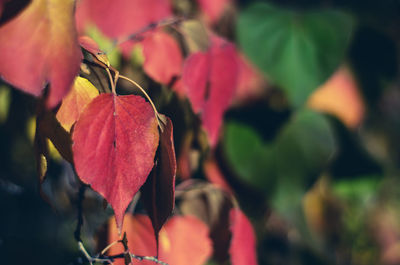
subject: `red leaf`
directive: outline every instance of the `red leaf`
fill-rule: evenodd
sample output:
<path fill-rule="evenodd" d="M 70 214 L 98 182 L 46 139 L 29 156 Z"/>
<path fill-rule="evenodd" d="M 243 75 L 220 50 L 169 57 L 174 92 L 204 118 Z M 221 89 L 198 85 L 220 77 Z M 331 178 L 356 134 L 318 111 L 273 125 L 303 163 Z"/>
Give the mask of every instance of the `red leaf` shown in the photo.
<path fill-rule="evenodd" d="M 217 143 L 224 113 L 229 106 L 233 97 L 237 86 L 238 66 L 237 54 L 234 45 L 222 39 L 214 37 L 210 48 L 206 53 L 198 52 L 191 55 L 187 60 L 184 66 L 183 75 L 183 81 L 193 108 L 196 113 L 201 113 L 201 118 L 211 144 L 213 147 Z"/>
<path fill-rule="evenodd" d="M 86 25 L 93 22 L 105 35 L 111 38 L 115 38 L 124 37 L 137 32 L 142 28 L 148 25 L 159 21 L 170 16 L 171 14 L 171 6 L 169 0 L 116 0 L 112 1 L 106 0 L 82 0 L 78 5 L 76 15 L 78 28 L 82 33 Z"/>
<path fill-rule="evenodd" d="M 197 0 L 198 3 L 202 11 L 207 17 L 211 23 L 215 22 L 219 19 L 227 5 L 231 3 L 231 0 Z"/>
<path fill-rule="evenodd" d="M 73 17 L 74 7 L 74 1 L 54 0 L 55 1 L 43 0 L 33 0 L 31 4 L 16 17 L 1 27 L 0 28 L 0 57 L 2 61 L 0 65 L 0 75 L 7 81 L 21 90 L 36 96 L 40 95 L 47 83 L 50 83 L 50 90 L 47 104 L 50 108 L 56 106 L 69 90 L 75 77 L 78 73 L 82 56 L 77 39 Z"/>
<path fill-rule="evenodd" d="M 169 84 L 173 77 L 177 77 L 181 75 L 183 61 L 181 51 L 175 39 L 166 33 L 159 30 L 145 37 L 145 38 L 142 42 L 143 47 L 143 51 L 145 59 L 143 67 L 146 73 L 152 78 L 156 81 L 165 84 Z"/>
<path fill-rule="evenodd" d="M 164 116 L 166 120 L 166 123 L 160 135 L 160 141 L 158 153 L 158 158 L 156 167 L 153 170 L 143 187 L 143 193 L 142 194 L 147 211 L 151 219 L 157 242 L 158 242 L 158 233 L 170 215 L 174 207 L 175 195 L 174 197 L 175 189 L 176 161 L 173 139 L 173 126 L 171 120 L 167 117 Z"/>
<path fill-rule="evenodd" d="M 75 126 L 73 134 L 73 149 L 75 166 L 77 173 L 83 182 L 91 185 L 94 190 L 98 192 L 110 203 L 114 210 L 118 227 L 121 228 L 124 212 L 134 196 L 145 181 L 153 166 L 153 160 L 158 144 L 159 137 L 155 115 L 150 105 L 141 97 L 133 95 L 117 96 L 110 94 L 101 94 L 90 103 L 81 114 Z"/>
<path fill-rule="evenodd" d="M 170 219 L 160 232 L 160 252 L 159 259 L 162 261 L 172 265 L 201 265 L 205 263 L 212 253 L 212 245 L 208 235 L 209 231 L 207 226 L 197 218 L 190 216 L 181 217 L 175 216 Z M 125 218 L 123 231 L 127 231 L 128 246 L 131 252 L 136 255 L 147 256 L 155 256 L 156 251 L 156 247 L 150 220 L 147 216 L 139 215 L 132 216 L 128 214 Z M 114 223 L 110 221 L 109 238 L 109 243 L 119 239 L 118 231 Z M 123 252 L 123 246 L 119 245 L 111 248 L 109 255 L 114 255 Z M 148 261 L 141 261 L 133 260 L 133 264 L 144 265 L 150 265 L 155 263 Z M 123 265 L 124 261 L 119 259 L 114 262 L 115 265 Z"/>
<path fill-rule="evenodd" d="M 252 226 L 250 222 L 240 209 L 234 208 L 230 210 L 230 214 L 232 237 L 229 252 L 230 252 L 232 265 L 257 265 L 256 244 L 255 234 Z"/>

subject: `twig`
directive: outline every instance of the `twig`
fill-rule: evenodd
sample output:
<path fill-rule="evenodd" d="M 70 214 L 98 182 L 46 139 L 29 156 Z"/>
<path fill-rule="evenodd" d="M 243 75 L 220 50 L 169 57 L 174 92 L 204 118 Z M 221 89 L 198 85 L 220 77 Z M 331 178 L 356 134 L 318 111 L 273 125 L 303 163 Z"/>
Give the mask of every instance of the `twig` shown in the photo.
<path fill-rule="evenodd" d="M 94 265 L 92 264 L 97 262 L 102 263 L 107 263 L 111 265 L 113 264 L 112 260 L 108 258 L 100 258 L 94 257 L 94 258 L 90 256 L 90 255 L 86 250 L 82 242 L 80 240 L 78 243 L 78 246 L 80 250 L 84 255 L 87 259 L 90 265 Z"/>
<path fill-rule="evenodd" d="M 166 263 L 162 261 L 161 261 L 155 257 L 151 256 L 141 256 L 135 255 L 131 253 L 131 257 L 140 261 L 145 260 L 151 261 L 155 263 L 164 265 L 168 265 L 168 263 Z"/>

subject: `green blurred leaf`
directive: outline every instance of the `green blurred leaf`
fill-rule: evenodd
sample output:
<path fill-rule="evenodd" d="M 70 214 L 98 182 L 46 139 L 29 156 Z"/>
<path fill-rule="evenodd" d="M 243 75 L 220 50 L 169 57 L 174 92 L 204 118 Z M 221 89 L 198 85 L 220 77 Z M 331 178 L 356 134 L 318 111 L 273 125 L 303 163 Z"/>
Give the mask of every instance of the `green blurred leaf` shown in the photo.
<path fill-rule="evenodd" d="M 273 205 L 280 213 L 291 213 L 295 208 L 299 208 L 302 197 L 308 186 L 321 172 L 326 166 L 336 151 L 336 145 L 334 133 L 326 117 L 310 110 L 301 110 L 284 126 L 274 141 L 267 143 L 263 142 L 261 136 L 252 128 L 236 122 L 229 122 L 226 126 L 223 148 L 228 163 L 243 182 L 265 192 L 266 196 L 270 198 Z"/>
<path fill-rule="evenodd" d="M 308 187 L 319 175 L 333 157 L 337 149 L 333 129 L 325 116 L 319 113 L 308 110 L 300 110 L 284 128 L 275 143 L 278 182 L 275 195 L 272 200 L 273 205 L 279 212 L 290 215 L 295 209 L 301 207 L 301 200 Z"/>
<path fill-rule="evenodd" d="M 333 10 L 324 10 L 309 12 L 300 12 L 279 8 L 266 3 L 255 3 L 241 13 L 238 23 L 237 30 L 239 42 L 244 51 L 255 64 L 272 80 L 284 89 L 292 105 L 301 106 L 312 92 L 316 88 L 328 79 L 341 62 L 349 42 L 353 28 L 353 19 L 345 13 Z"/>
<path fill-rule="evenodd" d="M 8 86 L 4 85 L 1 85 L 0 88 L 0 124 L 4 123 L 7 119 L 9 111 L 9 109 L 11 101 L 11 90 Z"/>
<path fill-rule="evenodd" d="M 242 124 L 234 122 L 229 122 L 226 127 L 224 142 L 225 153 L 229 163 L 240 179 L 246 183 L 257 189 L 266 190 L 271 185 L 275 178 L 273 175 L 274 174 L 273 161 L 273 148 L 270 144 L 264 143 L 259 134 L 253 129 Z"/>

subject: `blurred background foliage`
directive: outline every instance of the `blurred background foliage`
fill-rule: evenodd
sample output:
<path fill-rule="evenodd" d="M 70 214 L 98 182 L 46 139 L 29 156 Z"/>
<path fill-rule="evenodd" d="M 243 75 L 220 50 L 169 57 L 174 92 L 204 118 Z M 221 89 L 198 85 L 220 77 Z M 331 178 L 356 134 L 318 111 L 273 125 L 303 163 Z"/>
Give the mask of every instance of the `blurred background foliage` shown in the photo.
<path fill-rule="evenodd" d="M 400 42 L 400 5 L 398 1 L 282 0 L 278 1 L 238 1 L 234 9 L 212 27 L 216 32 L 235 42 L 264 76 L 266 81 L 257 85 L 252 97 L 237 100 L 225 115 L 222 137 L 213 155 L 226 181 L 234 191 L 242 208 L 252 221 L 257 234 L 259 264 L 400 264 L 400 114 L 399 46 Z M 2 83 L 0 87 L 0 209 L 2 213 L 0 224 L 0 254 L 5 264 L 80 264 L 81 260 L 73 236 L 76 223 L 76 205 L 78 185 L 70 166 L 55 154 L 49 164 L 48 175 L 42 189 L 50 203 L 40 197 L 36 176 L 31 123 L 35 109 L 34 99 Z M 116 51 L 109 57 L 112 64 L 130 75 L 150 91 L 161 112 L 171 117 L 173 121 L 178 162 L 178 184 L 188 178 L 207 179 L 204 165 L 208 156 L 204 141 L 198 130 L 199 122 L 191 111 L 188 102 L 178 97 L 167 87 L 159 85 L 146 76 L 142 70 L 143 55 L 135 49 L 129 61 Z M 85 216 L 84 234 L 90 250 L 94 250 L 98 239 L 97 232 L 111 214 L 111 208 L 103 209 L 102 199 L 93 192 L 89 192 L 84 204 Z M 87 31 L 106 51 L 111 44 L 96 27 Z M 197 5 L 188 0 L 175 0 L 175 6 L 188 6 L 192 15 Z M 178 161 L 190 159 L 190 169 L 186 170 Z M 140 212 L 142 208 L 139 203 L 136 210 Z"/>

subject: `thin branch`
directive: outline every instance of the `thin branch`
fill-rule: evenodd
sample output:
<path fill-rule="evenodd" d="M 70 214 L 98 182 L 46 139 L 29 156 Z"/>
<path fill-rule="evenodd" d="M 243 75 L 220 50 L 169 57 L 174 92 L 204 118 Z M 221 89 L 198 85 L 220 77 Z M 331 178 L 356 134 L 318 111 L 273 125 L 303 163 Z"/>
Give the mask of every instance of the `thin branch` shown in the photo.
<path fill-rule="evenodd" d="M 151 256 L 140 256 L 132 254 L 131 253 L 131 257 L 140 261 L 145 260 L 151 261 L 158 264 L 164 265 L 168 265 L 168 263 L 166 263 L 162 261 L 161 261 L 155 257 Z"/>
<path fill-rule="evenodd" d="M 92 265 L 97 262 L 105 264 L 106 263 L 110 265 L 113 265 L 113 263 L 111 259 L 107 258 L 100 258 L 94 257 L 94 258 L 90 256 L 90 255 L 86 250 L 82 242 L 78 242 L 78 246 L 80 250 L 84 255 L 88 261 L 90 265 Z"/>

